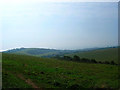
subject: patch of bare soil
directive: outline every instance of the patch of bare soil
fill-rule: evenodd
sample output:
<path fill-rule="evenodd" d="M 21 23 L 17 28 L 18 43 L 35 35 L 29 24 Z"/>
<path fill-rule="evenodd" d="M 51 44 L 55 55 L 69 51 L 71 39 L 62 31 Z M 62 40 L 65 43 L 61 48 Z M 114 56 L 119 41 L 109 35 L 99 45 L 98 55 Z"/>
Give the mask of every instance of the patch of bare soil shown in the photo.
<path fill-rule="evenodd" d="M 23 80 L 28 84 L 32 86 L 32 87 L 37 89 L 38 88 L 40 89 L 38 90 L 43 90 L 39 88 L 36 84 L 31 81 L 31 79 L 25 79 L 23 75 L 21 74 L 17 74 L 18 77 Z"/>

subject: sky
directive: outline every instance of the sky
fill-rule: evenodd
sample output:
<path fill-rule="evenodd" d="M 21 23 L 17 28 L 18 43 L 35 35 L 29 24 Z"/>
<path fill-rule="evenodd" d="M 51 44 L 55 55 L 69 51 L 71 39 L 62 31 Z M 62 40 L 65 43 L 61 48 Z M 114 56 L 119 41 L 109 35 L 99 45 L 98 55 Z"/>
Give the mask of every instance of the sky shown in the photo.
<path fill-rule="evenodd" d="M 1 50 L 5 50 L 13 48 L 23 47 L 30 48 L 44 48 L 65 49 L 77 49 L 90 48 L 97 47 L 116 46 L 118 43 L 118 3 L 116 2 L 40 2 L 23 2 L 19 3 L 15 2 L 13 3 L 7 3 L 6 5 L 2 5 L 2 9 L 1 11 L 2 13 L 0 17 L 2 17 L 0 20 L 0 25 L 1 27 L 0 34 L 2 38 L 1 42 L 2 42 Z"/>

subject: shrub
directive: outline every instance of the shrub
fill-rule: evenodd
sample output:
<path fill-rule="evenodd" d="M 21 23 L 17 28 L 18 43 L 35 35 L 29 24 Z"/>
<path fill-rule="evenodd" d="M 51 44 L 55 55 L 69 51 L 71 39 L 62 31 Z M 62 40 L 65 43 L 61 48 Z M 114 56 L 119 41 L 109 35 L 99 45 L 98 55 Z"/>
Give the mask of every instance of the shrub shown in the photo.
<path fill-rule="evenodd" d="M 72 58 L 68 56 L 67 56 L 62 57 L 66 60 L 72 60 Z"/>
<path fill-rule="evenodd" d="M 105 61 L 104 64 L 111 64 L 107 61 Z"/>
<path fill-rule="evenodd" d="M 80 57 L 76 55 L 74 55 L 73 60 L 76 61 L 80 61 Z"/>
<path fill-rule="evenodd" d="M 112 63 L 110 64 L 115 65 L 115 62 L 113 61 L 110 62 Z"/>
<path fill-rule="evenodd" d="M 98 62 L 94 59 L 92 59 L 91 61 L 92 63 L 96 63 Z"/>

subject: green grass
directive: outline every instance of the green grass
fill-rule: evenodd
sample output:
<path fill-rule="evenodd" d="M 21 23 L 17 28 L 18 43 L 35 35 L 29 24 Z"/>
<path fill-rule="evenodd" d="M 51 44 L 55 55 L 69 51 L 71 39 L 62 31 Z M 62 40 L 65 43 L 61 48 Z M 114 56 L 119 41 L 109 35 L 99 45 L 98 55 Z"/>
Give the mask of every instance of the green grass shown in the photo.
<path fill-rule="evenodd" d="M 27 84 L 22 80 L 19 78 L 14 74 L 13 74 L 10 72 L 3 70 L 2 74 L 3 73 L 2 79 L 3 81 L 2 85 L 3 83 L 3 88 L 33 88 L 31 86 Z"/>
<path fill-rule="evenodd" d="M 41 58 L 37 57 L 21 55 L 7 54 L 3 54 L 3 58 L 2 62 L 3 66 L 3 88 L 16 87 L 21 88 L 26 88 L 33 87 L 31 86 L 23 80 L 18 77 L 17 75 L 22 74 L 25 79 L 29 79 L 36 85 L 41 88 L 117 88 L 118 86 L 118 66 L 113 65 L 97 64 L 80 63 L 69 61 L 65 61 L 54 59 Z"/>
<path fill-rule="evenodd" d="M 118 48 L 109 48 L 107 49 L 95 50 L 91 51 L 81 52 L 70 54 L 66 54 L 66 56 L 70 56 L 73 57 L 75 55 L 79 56 L 81 58 L 96 59 L 98 61 L 109 61 L 109 62 L 113 60 L 114 61 L 117 63 L 118 63 Z"/>

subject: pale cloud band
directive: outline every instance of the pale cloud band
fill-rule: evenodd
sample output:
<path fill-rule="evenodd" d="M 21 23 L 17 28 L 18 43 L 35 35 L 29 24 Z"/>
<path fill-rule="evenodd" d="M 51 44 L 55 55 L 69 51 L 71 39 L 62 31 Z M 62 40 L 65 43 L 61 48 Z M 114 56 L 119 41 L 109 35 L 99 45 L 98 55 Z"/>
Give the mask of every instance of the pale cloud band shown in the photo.
<path fill-rule="evenodd" d="M 119 0 L 4 0 L 0 2 L 3 3 L 23 3 L 28 2 L 26 3 L 35 2 L 119 2 Z"/>

